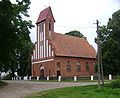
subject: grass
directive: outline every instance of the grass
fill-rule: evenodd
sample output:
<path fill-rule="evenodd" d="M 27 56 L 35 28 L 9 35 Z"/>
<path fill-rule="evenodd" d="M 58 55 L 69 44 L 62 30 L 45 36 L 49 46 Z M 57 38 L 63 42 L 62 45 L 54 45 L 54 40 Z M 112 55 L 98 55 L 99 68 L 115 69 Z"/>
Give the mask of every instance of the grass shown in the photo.
<path fill-rule="evenodd" d="M 0 80 L 0 89 L 7 85 L 8 84 Z"/>
<path fill-rule="evenodd" d="M 75 87 L 70 87 L 62 88 L 58 89 L 50 90 L 39 92 L 34 93 L 23 98 L 120 98 L 120 88 L 113 89 L 107 86 L 103 87 L 105 88 L 98 89 L 97 86 L 84 86 L 82 87 L 79 86 Z"/>

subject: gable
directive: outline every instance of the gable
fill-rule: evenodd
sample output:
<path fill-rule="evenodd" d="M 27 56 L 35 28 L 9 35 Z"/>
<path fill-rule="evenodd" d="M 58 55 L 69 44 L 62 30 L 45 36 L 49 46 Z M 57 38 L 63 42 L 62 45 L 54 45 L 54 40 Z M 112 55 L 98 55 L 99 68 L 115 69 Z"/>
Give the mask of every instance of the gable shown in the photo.
<path fill-rule="evenodd" d="M 47 18 L 50 14 L 53 19 L 55 23 L 55 20 L 52 13 L 51 8 L 52 7 L 49 7 L 40 12 L 39 16 L 36 23 L 37 24 L 47 19 Z"/>

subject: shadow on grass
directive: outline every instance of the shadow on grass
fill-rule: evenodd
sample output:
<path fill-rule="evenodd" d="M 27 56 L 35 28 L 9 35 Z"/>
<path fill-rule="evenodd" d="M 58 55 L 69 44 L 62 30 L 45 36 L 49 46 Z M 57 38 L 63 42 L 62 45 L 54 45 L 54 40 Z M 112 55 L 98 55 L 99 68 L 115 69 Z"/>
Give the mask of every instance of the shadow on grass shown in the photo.
<path fill-rule="evenodd" d="M 0 89 L 8 85 L 6 82 L 0 80 Z"/>

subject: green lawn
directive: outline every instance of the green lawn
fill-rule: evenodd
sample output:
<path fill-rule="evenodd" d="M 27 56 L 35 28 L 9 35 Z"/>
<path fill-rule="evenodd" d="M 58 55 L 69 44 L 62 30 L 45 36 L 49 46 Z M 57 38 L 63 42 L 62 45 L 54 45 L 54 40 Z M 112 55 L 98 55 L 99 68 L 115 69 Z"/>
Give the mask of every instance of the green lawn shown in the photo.
<path fill-rule="evenodd" d="M 8 84 L 0 80 L 0 88 L 1 88 L 7 85 Z"/>
<path fill-rule="evenodd" d="M 98 90 L 97 86 L 85 86 L 81 87 L 77 86 L 78 87 L 69 87 L 57 89 L 45 91 L 34 93 L 23 98 L 120 98 L 120 88 L 113 89 L 106 86 L 106 87 L 99 89 Z"/>

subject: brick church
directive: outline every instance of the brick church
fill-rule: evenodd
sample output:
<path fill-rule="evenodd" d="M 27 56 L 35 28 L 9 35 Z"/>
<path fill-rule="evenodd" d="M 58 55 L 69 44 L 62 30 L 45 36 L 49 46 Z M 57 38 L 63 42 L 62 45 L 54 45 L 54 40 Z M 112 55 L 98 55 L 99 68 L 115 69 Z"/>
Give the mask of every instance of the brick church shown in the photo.
<path fill-rule="evenodd" d="M 94 74 L 94 64 L 96 60 L 96 52 L 92 45 L 89 44 L 88 41 L 83 38 L 73 37 L 74 36 L 65 35 L 58 33 L 54 32 L 54 26 L 55 20 L 52 13 L 51 7 L 49 7 L 40 12 L 38 19 L 36 23 L 37 27 L 36 36 L 37 36 L 37 40 L 35 44 L 35 48 L 33 49 L 32 62 L 32 76 L 34 77 L 38 76 L 43 77 L 48 77 L 46 76 L 55 77 L 60 76 L 65 77 L 82 76 L 86 76 Z"/>

